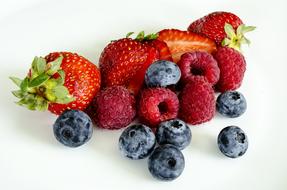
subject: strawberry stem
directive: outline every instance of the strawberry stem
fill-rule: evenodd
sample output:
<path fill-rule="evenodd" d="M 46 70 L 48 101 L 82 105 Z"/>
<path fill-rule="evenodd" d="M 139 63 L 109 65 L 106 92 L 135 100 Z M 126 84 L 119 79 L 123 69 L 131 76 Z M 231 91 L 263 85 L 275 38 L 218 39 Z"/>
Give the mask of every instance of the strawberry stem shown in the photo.
<path fill-rule="evenodd" d="M 144 31 L 140 31 L 142 32 L 139 32 L 135 39 L 135 40 L 140 41 L 150 41 L 154 40 L 158 38 L 158 34 L 156 33 L 152 33 L 147 35 L 146 36 Z M 126 39 L 127 38 L 131 37 L 132 34 L 133 36 L 134 32 L 130 32 L 126 35 Z"/>
<path fill-rule="evenodd" d="M 236 31 L 235 31 L 231 24 L 227 23 L 225 23 L 224 29 L 227 36 L 222 42 L 222 46 L 227 46 L 241 52 L 241 46 L 242 44 L 246 44 L 248 45 L 251 43 L 244 35 L 248 32 L 255 30 L 256 27 L 252 26 L 246 26 L 245 24 L 239 25 Z"/>
<path fill-rule="evenodd" d="M 70 96 L 68 89 L 64 85 L 65 72 L 60 68 L 63 58 L 62 56 L 61 56 L 51 62 L 47 63 L 45 59 L 41 57 L 35 57 L 32 63 L 31 69 L 29 71 L 28 75 L 22 80 L 16 77 L 9 77 L 20 89 L 12 92 L 14 96 L 20 99 L 17 103 L 19 105 L 24 106 L 31 110 L 35 110 L 44 111 L 48 109 L 49 103 L 54 103 L 65 104 L 74 101 L 74 97 Z M 57 79 L 53 76 L 58 73 L 59 77 Z"/>

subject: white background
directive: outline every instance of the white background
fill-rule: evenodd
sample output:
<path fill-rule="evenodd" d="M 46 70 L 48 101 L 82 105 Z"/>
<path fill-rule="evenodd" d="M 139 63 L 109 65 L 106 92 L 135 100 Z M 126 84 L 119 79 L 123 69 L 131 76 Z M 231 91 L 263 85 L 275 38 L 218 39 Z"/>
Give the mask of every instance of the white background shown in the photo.
<path fill-rule="evenodd" d="M 213 0 L 159 1 L 106 1 L 77 1 L 65 0 L 59 1 L 13 0 L 7 1 L 1 0 L 0 5 L 0 119 L 0 190 L 19 189 L 23 190 L 92 189 L 143 189 L 147 190 L 191 189 L 206 190 L 210 189 L 283 190 L 287 190 L 287 127 L 286 123 L 287 89 L 287 60 L 287 34 L 287 4 L 285 0 L 264 1 L 260 0 L 227 0 L 217 1 Z M 193 138 L 190 146 L 183 151 L 186 161 L 186 166 L 182 176 L 172 182 L 161 182 L 152 178 L 148 171 L 146 160 L 132 161 L 122 157 L 117 149 L 117 142 L 121 131 L 110 131 L 96 129 L 90 142 L 80 148 L 72 149 L 63 146 L 55 140 L 52 131 L 52 125 L 56 117 L 48 113 L 31 112 L 14 104 L 15 99 L 10 92 L 16 88 L 8 79 L 11 74 L 24 77 L 34 56 L 42 56 L 54 51 L 70 51 L 79 53 L 97 64 L 100 53 L 106 44 L 111 40 L 117 39 L 132 31 L 156 32 L 165 28 L 186 29 L 193 20 L 215 10 L 223 10 L 233 12 L 240 16 L 247 25 L 257 25 L 256 31 L 247 35 L 252 41 L 252 46 L 243 48 L 247 63 L 247 70 L 243 85 L 240 89 L 248 101 L 248 110 L 242 117 L 235 119 L 227 119 L 217 115 L 214 120 L 201 126 L 192 127 Z M 217 135 L 222 128 L 229 125 L 238 125 L 248 134 L 250 145 L 246 154 L 238 159 L 230 159 L 223 156 L 217 148 L 216 141 Z"/>

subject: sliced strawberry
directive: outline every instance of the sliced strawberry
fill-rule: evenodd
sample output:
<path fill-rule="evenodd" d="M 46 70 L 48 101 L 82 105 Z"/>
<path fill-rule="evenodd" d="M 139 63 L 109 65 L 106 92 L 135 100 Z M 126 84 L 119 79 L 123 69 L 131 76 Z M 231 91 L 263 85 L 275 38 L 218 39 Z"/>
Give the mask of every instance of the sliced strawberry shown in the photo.
<path fill-rule="evenodd" d="M 129 83 L 127 86 L 127 87 L 131 93 L 132 92 L 135 95 L 137 95 L 143 85 L 144 81 L 145 74 L 147 69 L 152 63 L 156 61 L 160 58 L 158 52 L 154 47 L 150 47 L 148 52 L 148 56 L 145 62 L 142 66 L 141 68 L 129 82 Z"/>
<path fill-rule="evenodd" d="M 158 40 L 162 40 L 163 41 L 167 44 L 172 55 L 173 61 L 178 62 L 182 54 L 187 52 L 196 51 L 206 51 L 210 53 L 216 51 L 216 46 L 215 42 L 207 38 L 191 32 L 178 30 L 176 29 L 167 29 L 160 31 L 158 34 Z"/>
<path fill-rule="evenodd" d="M 167 45 L 164 41 L 159 40 L 155 39 L 157 40 L 153 40 L 148 43 L 153 47 L 156 48 L 159 54 L 159 58 L 160 60 L 164 60 L 173 61 L 172 58 L 171 53 Z"/>

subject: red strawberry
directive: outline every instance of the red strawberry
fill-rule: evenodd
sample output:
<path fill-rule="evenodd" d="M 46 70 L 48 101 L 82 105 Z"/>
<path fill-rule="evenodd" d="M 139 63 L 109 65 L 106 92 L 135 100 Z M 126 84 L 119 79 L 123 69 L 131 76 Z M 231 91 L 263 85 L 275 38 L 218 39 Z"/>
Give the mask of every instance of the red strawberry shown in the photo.
<path fill-rule="evenodd" d="M 156 51 L 154 47 L 149 47 L 148 54 L 148 56 L 146 60 L 142 66 L 140 70 L 138 70 L 133 78 L 129 82 L 127 86 L 127 89 L 135 95 L 137 95 L 141 88 L 144 82 L 144 79 L 146 71 L 151 64 L 158 59 L 159 56 L 157 51 Z"/>
<path fill-rule="evenodd" d="M 194 51 L 206 51 L 210 53 L 214 52 L 216 50 L 216 46 L 214 42 L 211 40 L 207 38 L 191 32 L 178 30 L 176 29 L 167 29 L 160 31 L 158 35 L 159 35 L 158 40 L 162 40 L 163 41 L 167 44 L 172 55 L 172 57 L 175 62 L 179 61 L 181 55 L 187 52 Z"/>
<path fill-rule="evenodd" d="M 226 39 L 223 43 L 223 45 L 230 45 L 228 46 L 239 50 L 240 48 L 240 44 L 246 43 L 250 42 L 244 37 L 244 33 L 251 31 L 255 29 L 255 27 L 247 26 L 244 25 L 242 21 L 239 17 L 232 13 L 226 12 L 213 12 L 197 20 L 190 24 L 189 28 L 188 26 L 188 31 L 196 33 L 202 35 L 211 39 L 215 41 L 217 45 L 221 45 L 222 41 Z M 236 30 L 237 28 L 237 30 L 236 34 L 230 30 Z"/>
<path fill-rule="evenodd" d="M 10 78 L 20 87 L 21 90 L 13 91 L 13 94 L 21 100 L 17 103 L 32 110 L 41 110 L 43 111 L 48 109 L 53 113 L 60 114 L 67 109 L 71 109 L 84 110 L 92 100 L 99 90 L 100 88 L 100 72 L 96 66 L 85 58 L 74 53 L 66 52 L 56 52 L 48 55 L 44 58 L 40 57 L 35 57 L 30 70 L 26 78 L 23 80 L 13 77 Z"/>
<path fill-rule="evenodd" d="M 127 38 L 131 35 L 129 34 L 126 36 L 128 37 L 112 42 L 106 46 L 101 55 L 99 63 L 102 76 L 103 87 L 113 86 L 117 85 L 126 86 L 132 93 L 136 94 L 142 86 L 144 79 L 144 75 L 145 71 L 148 67 L 152 63 L 157 60 L 159 55 L 156 49 L 151 46 L 147 41 L 155 39 L 158 36 L 154 35 L 149 35 L 145 37 L 143 32 L 141 32 L 136 39 Z"/>
<path fill-rule="evenodd" d="M 165 42 L 157 39 L 156 40 L 152 40 L 152 41 L 148 43 L 153 47 L 156 48 L 159 54 L 159 58 L 160 60 L 164 60 L 173 61 L 170 50 L 169 49 L 169 48 Z"/>

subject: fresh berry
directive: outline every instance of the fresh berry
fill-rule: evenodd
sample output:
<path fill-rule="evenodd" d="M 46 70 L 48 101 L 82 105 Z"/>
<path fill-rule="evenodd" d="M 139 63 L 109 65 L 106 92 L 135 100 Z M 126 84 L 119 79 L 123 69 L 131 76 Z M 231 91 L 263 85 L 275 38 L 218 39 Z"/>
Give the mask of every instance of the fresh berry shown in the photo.
<path fill-rule="evenodd" d="M 217 45 L 221 45 L 223 41 L 223 45 L 227 45 L 238 50 L 240 49 L 241 44 L 246 43 L 250 43 L 249 40 L 244 37 L 244 34 L 255 29 L 255 27 L 251 26 L 245 26 L 240 18 L 234 14 L 229 12 L 213 12 L 195 21 L 188 26 L 188 31 L 196 33 L 202 35 L 211 39 L 215 41 Z"/>
<path fill-rule="evenodd" d="M 135 103 L 135 99 L 133 95 L 125 88 L 121 86 L 113 86 L 107 88 L 103 90 L 97 95 L 92 103 L 91 108 L 91 116 L 97 125 L 98 127 L 108 129 L 119 129 L 125 127 L 132 122 L 136 114 Z"/>
<path fill-rule="evenodd" d="M 87 107 L 99 90 L 100 86 L 100 72 L 96 66 L 85 58 L 74 53 L 64 52 L 56 52 L 50 54 L 44 58 L 40 57 L 35 57 L 32 64 L 32 67 L 29 71 L 24 81 L 14 77 L 10 77 L 21 89 L 13 92 L 13 94 L 21 100 L 17 103 L 31 110 L 39 110 L 43 111 L 48 109 L 53 113 L 60 114 L 67 109 L 72 109 L 83 110 Z"/>
<path fill-rule="evenodd" d="M 129 82 L 127 86 L 126 84 L 128 90 L 135 95 L 137 95 L 141 89 L 144 83 L 145 74 L 147 69 L 154 61 L 158 60 L 158 53 L 153 47 L 149 47 L 148 53 L 149 52 L 147 60 L 142 66 L 141 68 L 136 74 Z"/>
<path fill-rule="evenodd" d="M 82 145 L 88 141 L 89 141 L 92 135 L 93 129 L 92 121 L 91 120 L 89 116 L 83 112 L 79 110 L 67 110 L 61 114 L 57 119 L 53 126 L 54 134 L 57 140 L 61 143 L 67 146 L 72 147 L 77 147 Z"/>
<path fill-rule="evenodd" d="M 216 85 L 216 89 L 221 92 L 230 91 L 235 90 L 240 87 L 243 79 L 246 68 L 246 64 L 244 56 L 238 51 L 228 47 L 220 47 L 216 53 L 214 54 L 214 58 L 217 60 L 218 66 L 220 70 L 220 77 L 218 82 Z"/>
<path fill-rule="evenodd" d="M 173 120 L 165 121 L 159 124 L 159 127 L 157 128 L 156 137 L 158 144 L 162 145 L 167 144 L 171 144 L 175 146 L 181 150 L 188 146 L 190 144 L 191 140 L 191 132 L 190 128 L 186 125 L 186 123 L 181 120 L 177 119 L 175 119 Z"/>
<path fill-rule="evenodd" d="M 183 155 L 179 149 L 172 145 L 167 144 L 156 148 L 148 160 L 148 168 L 153 177 L 154 177 L 160 180 L 166 181 L 170 181 L 175 179 L 180 176 L 184 169 L 185 165 L 185 160 Z"/>
<path fill-rule="evenodd" d="M 150 65 L 146 72 L 145 77 L 145 82 L 148 87 L 165 87 L 171 85 L 175 85 L 179 80 L 181 76 L 181 73 L 179 67 L 174 63 L 169 61 L 163 60 L 159 60 Z"/>
<path fill-rule="evenodd" d="M 159 55 L 159 60 L 164 60 L 173 61 L 172 58 L 171 53 L 166 43 L 163 41 L 155 39 L 156 40 L 153 40 L 149 42 L 148 43 L 158 51 Z"/>
<path fill-rule="evenodd" d="M 142 122 L 152 127 L 156 127 L 160 122 L 176 118 L 178 113 L 179 106 L 179 102 L 176 94 L 170 90 L 169 89 L 161 88 L 149 88 L 143 90 L 140 97 L 139 104 L 138 112 L 139 118 Z"/>
<path fill-rule="evenodd" d="M 232 118 L 238 117 L 242 115 L 246 110 L 247 106 L 246 100 L 242 93 L 241 93 L 237 91 L 228 91 L 219 95 L 216 102 L 216 108 L 219 113 L 225 116 Z"/>
<path fill-rule="evenodd" d="M 229 12 L 217 11 L 219 12 L 214 12 L 207 15 L 203 17 L 198 19 L 189 25 L 188 29 L 189 31 L 203 35 L 213 40 L 219 45 L 226 36 L 226 34 L 224 30 L 224 27 L 226 23 L 231 24 L 231 26 L 235 29 L 236 29 L 242 24 L 243 24 L 242 20 L 237 16 L 234 14 Z"/>
<path fill-rule="evenodd" d="M 196 79 L 186 85 L 180 95 L 179 102 L 180 100 L 180 107 L 179 116 L 182 120 L 186 122 L 194 125 L 203 123 L 208 121 L 212 119 L 215 113 L 215 101 L 214 92 L 211 85 L 207 82 L 204 80 L 200 79 Z"/>
<path fill-rule="evenodd" d="M 147 126 L 138 124 L 139 125 L 134 125 L 130 126 L 124 130 L 119 139 L 119 148 L 122 154 L 127 157 L 133 159 L 141 159 L 145 158 L 150 155 L 154 148 L 156 143 L 155 136 L 151 129 Z"/>
<path fill-rule="evenodd" d="M 180 60 L 178 63 L 178 65 L 181 71 L 182 75 L 181 81 L 184 83 L 188 83 L 190 81 L 194 80 L 194 78 L 200 78 L 204 79 L 209 82 L 212 86 L 216 84 L 219 79 L 220 73 L 216 60 L 212 57 L 212 55 L 206 52 L 194 51 L 196 52 L 192 52 L 186 53 L 182 55 Z"/>
<path fill-rule="evenodd" d="M 243 24 L 242 20 L 237 16 L 234 14 L 229 12 L 225 12 L 217 11 L 219 12 L 214 12 L 207 15 L 197 20 L 190 24 L 189 28 L 188 26 L 188 31 L 203 35 L 213 40 L 219 45 L 220 45 L 223 40 L 226 36 L 224 29 L 225 24 L 228 23 L 235 29 L 236 29 L 242 24 Z"/>
<path fill-rule="evenodd" d="M 176 29 L 166 29 L 161 31 L 160 30 L 158 39 L 164 41 L 168 46 L 173 58 L 174 62 L 178 62 L 180 60 L 180 56 L 185 53 L 187 52 L 196 51 L 206 51 L 210 53 L 214 52 L 216 50 L 216 46 L 215 43 L 211 40 L 207 38 L 191 32 L 178 30 Z"/>
<path fill-rule="evenodd" d="M 247 151 L 248 147 L 248 139 L 244 131 L 238 127 L 236 126 L 229 126 L 223 129 L 222 129 L 218 136 L 218 146 L 221 152 L 226 156 L 232 158 L 236 158 L 242 156 Z"/>
<path fill-rule="evenodd" d="M 157 36 L 151 35 L 144 37 L 144 33 L 141 32 L 135 39 L 128 38 L 130 35 L 126 38 L 114 41 L 107 45 L 101 54 L 99 62 L 102 78 L 103 87 L 116 86 L 114 85 L 126 86 L 131 92 L 136 94 L 140 89 L 144 81 L 145 72 L 149 65 L 158 59 L 158 53 L 156 49 L 150 45 L 146 41 L 150 40 L 154 40 Z"/>

